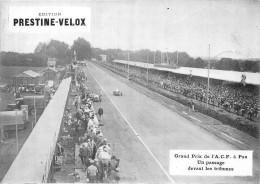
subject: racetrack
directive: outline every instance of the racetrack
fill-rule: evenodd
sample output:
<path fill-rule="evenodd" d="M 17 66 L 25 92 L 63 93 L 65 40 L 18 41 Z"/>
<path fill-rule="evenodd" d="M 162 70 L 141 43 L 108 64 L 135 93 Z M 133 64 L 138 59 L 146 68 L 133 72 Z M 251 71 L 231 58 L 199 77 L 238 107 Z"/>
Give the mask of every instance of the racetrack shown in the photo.
<path fill-rule="evenodd" d="M 149 183 L 153 182 L 168 183 L 172 182 L 179 183 L 255 183 L 257 178 L 251 177 L 223 177 L 169 176 L 169 150 L 174 149 L 183 149 L 192 150 L 196 149 L 203 150 L 234 150 L 238 148 L 215 136 L 203 129 L 195 125 L 185 118 L 152 99 L 137 91 L 108 73 L 93 64 L 89 63 L 87 73 L 90 89 L 97 93 L 101 87 L 103 93 L 102 104 L 104 111 L 104 136 L 108 138 L 115 153 L 121 160 L 120 165 L 120 173 L 123 182 L 144 182 Z M 113 96 L 112 91 L 118 89 L 123 92 L 123 96 Z"/>

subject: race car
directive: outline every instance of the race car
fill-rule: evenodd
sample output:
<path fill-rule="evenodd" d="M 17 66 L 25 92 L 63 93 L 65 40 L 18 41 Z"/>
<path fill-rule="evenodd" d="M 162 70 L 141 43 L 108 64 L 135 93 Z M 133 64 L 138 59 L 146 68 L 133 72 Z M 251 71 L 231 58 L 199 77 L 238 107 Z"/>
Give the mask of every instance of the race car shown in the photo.
<path fill-rule="evenodd" d="M 121 92 L 117 89 L 113 91 L 113 95 L 116 96 L 122 96 L 122 92 Z"/>

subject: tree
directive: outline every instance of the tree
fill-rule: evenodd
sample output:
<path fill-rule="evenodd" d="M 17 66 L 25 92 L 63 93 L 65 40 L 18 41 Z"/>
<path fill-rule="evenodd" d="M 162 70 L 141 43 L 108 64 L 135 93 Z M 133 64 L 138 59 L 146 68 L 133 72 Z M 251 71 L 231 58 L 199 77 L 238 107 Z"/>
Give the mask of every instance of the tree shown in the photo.
<path fill-rule="evenodd" d="M 204 61 L 199 57 L 197 58 L 193 61 L 193 67 L 198 68 L 204 68 L 205 66 Z"/>
<path fill-rule="evenodd" d="M 22 54 L 14 52 L 1 52 L 1 64 L 5 66 L 26 66 L 39 67 L 46 66 L 46 60 L 42 57 L 33 53 L 26 54 Z"/>
<path fill-rule="evenodd" d="M 76 54 L 77 60 L 91 59 L 92 56 L 91 47 L 90 43 L 83 38 L 81 38 L 79 37 L 78 39 L 74 41 L 72 48 L 73 51 L 76 51 Z"/>
<path fill-rule="evenodd" d="M 34 51 L 34 53 L 38 55 L 42 55 L 45 56 L 46 54 L 46 46 L 47 48 L 46 43 L 39 42 Z"/>
<path fill-rule="evenodd" d="M 34 51 L 34 54 L 43 58 L 47 61 L 47 60 L 49 57 L 54 58 L 56 58 L 58 62 L 56 63 L 59 65 L 63 65 L 71 62 L 73 55 L 71 50 L 69 47 L 69 45 L 64 42 L 58 41 L 59 40 L 54 40 L 52 39 L 48 44 L 40 42 L 36 47 Z"/>
<path fill-rule="evenodd" d="M 52 58 L 57 58 L 58 52 L 56 48 L 54 47 L 56 46 L 51 45 L 47 47 L 47 51 L 46 51 L 48 56 Z"/>

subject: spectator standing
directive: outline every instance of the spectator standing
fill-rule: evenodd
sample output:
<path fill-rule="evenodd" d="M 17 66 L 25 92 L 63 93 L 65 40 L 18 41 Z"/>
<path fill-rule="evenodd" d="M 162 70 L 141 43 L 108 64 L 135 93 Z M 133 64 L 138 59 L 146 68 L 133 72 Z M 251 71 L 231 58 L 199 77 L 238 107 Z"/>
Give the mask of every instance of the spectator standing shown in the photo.
<path fill-rule="evenodd" d="M 85 164 L 83 154 L 82 155 L 83 149 L 83 145 L 82 145 L 79 150 L 79 156 L 83 165 Z"/>
<path fill-rule="evenodd" d="M 97 176 L 97 182 L 101 182 L 102 180 L 103 166 L 100 160 L 96 159 L 94 159 L 94 164 L 97 168 L 98 171 Z"/>
<path fill-rule="evenodd" d="M 102 120 L 103 110 L 102 106 L 100 106 L 100 108 L 98 110 L 99 120 L 101 121 Z"/>
<path fill-rule="evenodd" d="M 100 88 L 99 92 L 99 96 L 100 102 L 102 101 L 101 97 L 102 99 L 102 90 Z"/>
<path fill-rule="evenodd" d="M 86 165 L 86 161 L 88 156 L 88 149 L 83 143 L 81 148 L 80 146 L 80 152 L 79 150 L 80 154 L 80 159 L 81 157 L 82 164 Z"/>
<path fill-rule="evenodd" d="M 91 158 L 90 163 L 90 165 L 87 169 L 87 178 L 89 183 L 95 183 L 96 181 L 98 170 L 96 166 L 95 167 L 94 162 Z"/>
<path fill-rule="evenodd" d="M 79 104 L 78 101 L 78 100 L 79 99 L 75 98 L 74 105 L 76 109 L 77 112 Z"/>
<path fill-rule="evenodd" d="M 194 109 L 195 105 L 193 100 L 191 100 L 191 108 L 194 113 L 195 109 L 195 107 Z"/>
<path fill-rule="evenodd" d="M 61 146 L 61 141 L 58 141 L 57 146 L 57 150 L 58 148 L 57 153 L 59 156 L 64 154 L 64 149 L 62 145 Z"/>

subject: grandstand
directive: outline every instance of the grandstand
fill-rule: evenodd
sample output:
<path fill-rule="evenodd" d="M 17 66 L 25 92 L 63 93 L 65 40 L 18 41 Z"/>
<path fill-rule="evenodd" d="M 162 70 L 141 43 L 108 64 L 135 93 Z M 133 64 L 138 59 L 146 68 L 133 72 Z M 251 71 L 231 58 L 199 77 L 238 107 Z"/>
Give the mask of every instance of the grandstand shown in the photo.
<path fill-rule="evenodd" d="M 243 74 L 244 75 L 246 76 L 246 80 L 245 81 L 247 84 L 258 85 L 260 84 L 260 73 L 243 72 L 231 71 L 226 71 L 220 70 L 210 69 L 209 77 L 212 79 L 222 80 L 231 82 L 235 82 L 240 83 L 242 79 Z M 206 78 L 208 77 L 208 70 L 206 69 L 197 68 L 185 67 L 176 68 L 176 69 L 169 68 L 155 67 L 154 64 L 130 61 L 120 60 L 115 60 L 112 62 L 133 66 L 152 69 L 156 70 L 165 71 L 171 72 L 177 74 L 189 75 L 201 77 Z"/>
<path fill-rule="evenodd" d="M 210 70 L 210 73 L 216 72 L 210 76 L 210 80 L 209 91 L 206 76 L 207 69 L 202 69 L 182 67 L 177 69 L 172 69 L 159 67 L 159 68 L 153 66 L 153 64 L 132 62 L 117 60 L 113 63 L 103 63 L 106 65 L 112 70 L 120 75 L 126 76 L 130 76 L 130 79 L 148 87 L 149 88 L 170 98 L 173 98 L 177 101 L 187 106 L 192 99 L 195 102 L 196 110 L 217 119 L 238 129 L 245 132 L 254 137 L 258 137 L 258 125 L 259 115 L 260 108 L 259 107 L 259 89 L 255 79 L 259 77 L 259 73 L 249 73 L 229 71 L 214 70 Z M 241 75 L 251 76 L 242 83 L 240 74 Z M 232 76 L 233 73 L 237 73 L 237 75 Z M 205 108 L 207 103 L 209 107 Z M 226 76 L 225 81 L 223 76 Z M 177 95 L 179 97 L 172 97 Z"/>

